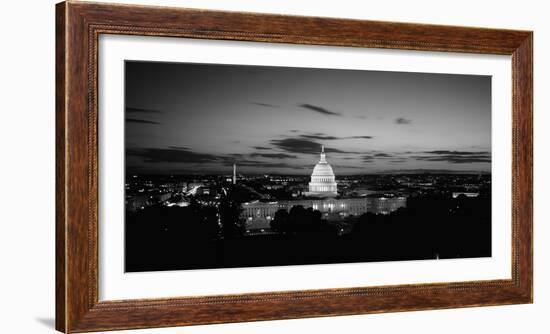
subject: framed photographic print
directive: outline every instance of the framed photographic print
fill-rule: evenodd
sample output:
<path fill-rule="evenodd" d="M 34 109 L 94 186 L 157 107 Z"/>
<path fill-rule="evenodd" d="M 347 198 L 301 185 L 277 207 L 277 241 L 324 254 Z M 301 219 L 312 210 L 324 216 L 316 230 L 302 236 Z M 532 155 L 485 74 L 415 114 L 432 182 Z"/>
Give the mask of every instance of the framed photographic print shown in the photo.
<path fill-rule="evenodd" d="M 65 332 L 77 332 L 371 313 L 527 303 L 532 303 L 532 32 L 507 30 L 198 10 L 66 1 L 56 6 L 56 151 L 56 329 Z"/>

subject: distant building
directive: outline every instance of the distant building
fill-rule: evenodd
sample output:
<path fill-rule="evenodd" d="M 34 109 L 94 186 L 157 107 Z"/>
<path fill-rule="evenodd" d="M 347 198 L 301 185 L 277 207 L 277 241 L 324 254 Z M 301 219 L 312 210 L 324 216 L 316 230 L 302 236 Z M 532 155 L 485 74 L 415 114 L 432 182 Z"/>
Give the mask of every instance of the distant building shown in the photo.
<path fill-rule="evenodd" d="M 398 197 L 387 197 L 384 196 L 380 197 L 370 197 L 366 198 L 367 204 L 367 208 L 368 206 L 367 212 L 370 212 L 374 214 L 389 214 L 394 211 L 398 209 L 406 206 L 407 202 L 407 198 L 402 196 Z"/>
<path fill-rule="evenodd" d="M 127 197 L 125 202 L 126 210 L 131 211 L 136 211 L 144 208 L 148 206 L 149 204 L 149 196 L 145 195 L 134 195 L 136 196 Z"/>
<path fill-rule="evenodd" d="M 319 162 L 315 166 L 312 173 L 311 177 L 311 181 L 309 184 L 309 192 L 304 193 L 306 196 L 321 197 L 333 197 L 337 196 L 337 184 L 335 181 L 335 176 L 331 167 L 326 160 L 326 155 L 324 151 L 324 146 L 322 146 Z"/>
<path fill-rule="evenodd" d="M 370 212 L 376 214 L 388 214 L 402 207 L 406 207 L 407 201 L 406 197 L 372 197 L 366 198 L 361 198 L 335 199 L 336 198 L 320 199 L 290 200 L 269 202 L 264 202 L 256 201 L 243 203 L 241 216 L 246 220 L 248 230 L 261 229 L 270 229 L 270 224 L 278 210 L 284 210 L 289 211 L 294 206 L 302 206 L 305 208 L 311 208 L 321 212 L 324 220 L 335 221 L 340 220 L 350 216 L 359 216 L 365 213 Z"/>
<path fill-rule="evenodd" d="M 457 198 L 458 196 L 463 195 L 467 197 L 477 197 L 479 196 L 479 192 L 453 192 L 452 195 L 453 198 Z"/>
<path fill-rule="evenodd" d="M 152 200 L 158 202 L 163 202 L 171 198 L 172 197 L 172 193 L 159 193 L 161 194 L 157 194 L 153 196 L 152 195 Z"/>
<path fill-rule="evenodd" d="M 172 197 L 172 193 L 159 193 L 152 195 L 142 194 L 144 195 L 129 196 L 126 198 L 125 203 L 126 210 L 131 211 L 136 211 L 155 204 L 164 202 Z"/>

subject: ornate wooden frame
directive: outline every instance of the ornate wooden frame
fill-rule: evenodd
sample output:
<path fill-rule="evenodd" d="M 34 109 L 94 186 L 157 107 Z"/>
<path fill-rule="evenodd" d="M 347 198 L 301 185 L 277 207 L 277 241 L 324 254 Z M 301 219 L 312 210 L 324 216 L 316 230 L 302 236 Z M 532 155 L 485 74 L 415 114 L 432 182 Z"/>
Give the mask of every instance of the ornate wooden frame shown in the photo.
<path fill-rule="evenodd" d="M 303 17 L 156 7 L 119 5 L 66 1 L 56 6 L 56 273 L 56 329 L 65 332 L 77 332 L 309 317 L 525 303 L 531 303 L 533 275 L 532 242 L 532 113 L 533 40 L 531 31 L 504 30 L 310 17 Z M 512 279 L 449 283 L 327 289 L 197 297 L 112 301 L 98 301 L 97 212 L 98 185 L 97 180 L 97 47 L 99 34 L 114 34 L 160 36 L 362 47 L 512 55 L 513 160 L 512 165 Z"/>

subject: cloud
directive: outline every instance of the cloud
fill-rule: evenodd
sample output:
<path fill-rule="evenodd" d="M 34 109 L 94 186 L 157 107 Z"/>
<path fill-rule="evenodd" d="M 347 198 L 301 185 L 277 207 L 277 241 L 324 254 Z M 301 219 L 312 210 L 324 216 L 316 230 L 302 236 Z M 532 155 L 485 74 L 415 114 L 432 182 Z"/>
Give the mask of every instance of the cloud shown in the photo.
<path fill-rule="evenodd" d="M 421 152 L 422 155 L 413 156 L 413 158 L 421 161 L 440 162 L 446 162 L 455 164 L 472 163 L 491 163 L 491 153 L 486 151 L 481 152 L 469 151 L 462 151 L 440 150 L 436 150 L 430 151 Z"/>
<path fill-rule="evenodd" d="M 330 116 L 342 116 L 342 114 L 337 112 L 331 111 L 325 108 L 319 106 L 308 104 L 300 104 L 299 107 L 313 111 L 319 113 L 323 115 Z"/>
<path fill-rule="evenodd" d="M 397 170 L 392 170 L 392 173 L 409 174 L 473 174 L 486 173 L 490 173 L 489 171 L 475 170 L 458 170 L 444 169 L 395 169 Z"/>
<path fill-rule="evenodd" d="M 372 162 L 379 159 L 385 163 L 400 163 L 408 161 L 409 159 L 404 157 L 400 157 L 393 154 L 385 153 L 379 153 L 371 152 L 371 154 L 369 155 L 362 156 L 363 161 L 366 162 Z"/>
<path fill-rule="evenodd" d="M 246 155 L 239 153 L 232 153 L 227 155 L 230 157 L 233 158 L 242 158 Z M 225 156 L 224 158 L 226 158 Z"/>
<path fill-rule="evenodd" d="M 283 158 L 297 158 L 297 156 L 295 155 L 291 155 L 283 153 L 254 153 L 250 154 L 251 157 L 255 157 L 272 158 L 282 159 Z"/>
<path fill-rule="evenodd" d="M 491 158 L 485 157 L 481 157 L 483 156 L 478 157 L 450 156 L 440 156 L 438 157 L 417 157 L 417 160 L 427 161 L 434 162 L 447 162 L 455 164 L 470 163 L 491 163 Z"/>
<path fill-rule="evenodd" d="M 132 107 L 127 107 L 125 108 L 127 113 L 143 113 L 148 114 L 155 113 L 153 114 L 161 113 L 162 111 L 155 109 L 140 108 Z"/>
<path fill-rule="evenodd" d="M 334 140 L 353 139 L 371 139 L 374 137 L 372 136 L 356 136 L 338 137 L 327 135 L 326 135 L 319 133 L 315 133 L 317 134 L 301 135 L 300 136 L 300 137 L 309 139 L 326 140 Z"/>
<path fill-rule="evenodd" d="M 400 118 L 395 119 L 395 121 L 393 121 L 397 124 L 404 125 L 410 124 L 413 122 L 409 119 L 408 119 L 400 117 Z"/>
<path fill-rule="evenodd" d="M 251 103 L 255 105 L 264 107 L 269 108 L 279 108 L 279 106 L 267 103 L 253 102 L 255 103 Z"/>
<path fill-rule="evenodd" d="M 231 161 L 227 160 L 221 162 L 218 166 L 210 164 L 209 165 L 211 171 L 213 166 L 215 171 L 217 166 L 218 171 L 222 171 L 226 173 L 231 170 L 231 166 L 236 162 L 238 171 L 240 167 L 253 168 L 258 168 L 260 172 L 264 171 L 269 168 L 275 169 L 279 172 L 283 169 L 303 170 L 304 166 L 297 166 L 281 162 L 265 162 L 259 161 L 247 160 Z M 194 166 L 190 165 L 191 166 L 178 166 L 178 169 L 171 169 L 171 173 L 197 173 L 198 169 Z"/>
<path fill-rule="evenodd" d="M 306 139 L 300 138 L 286 138 L 284 139 L 277 139 L 271 140 L 271 144 L 278 148 L 287 152 L 293 153 L 308 154 L 319 154 L 322 146 L 320 143 Z M 357 154 L 359 152 L 345 151 L 325 146 L 325 153 L 330 153 Z"/>
<path fill-rule="evenodd" d="M 234 153 L 225 155 L 216 155 L 205 153 L 196 152 L 184 146 L 170 146 L 167 148 L 128 148 L 125 153 L 129 156 L 141 157 L 145 163 L 178 163 L 201 164 L 217 164 L 220 166 L 229 166 L 235 163 L 241 166 L 265 168 L 297 168 L 300 166 L 295 166 L 278 161 L 261 161 L 248 158 L 256 157 L 273 159 L 292 158 L 296 158 L 296 156 L 282 153 L 261 153 L 257 152 L 249 154 Z"/>
<path fill-rule="evenodd" d="M 252 148 L 259 150 L 271 150 L 272 148 L 260 146 L 255 146 Z"/>
<path fill-rule="evenodd" d="M 421 153 L 423 153 L 441 155 L 486 155 L 490 155 L 490 152 L 485 151 L 481 152 L 471 151 L 460 151 L 440 150 L 436 150 L 434 151 L 426 151 Z"/>
<path fill-rule="evenodd" d="M 125 119 L 126 123 L 146 124 L 152 124 L 157 125 L 161 124 L 161 123 L 154 121 L 138 119 L 131 118 L 127 118 Z"/>
<path fill-rule="evenodd" d="M 332 153 L 349 154 L 359 154 L 362 152 L 352 151 L 347 151 L 338 149 L 325 146 L 324 150 L 325 150 L 326 153 Z M 318 151 L 317 153 L 319 153 Z"/>
<path fill-rule="evenodd" d="M 284 138 L 286 139 L 271 140 L 271 144 L 285 151 L 293 153 L 314 154 L 319 154 L 321 146 L 320 144 L 310 140 L 294 138 Z"/>
<path fill-rule="evenodd" d="M 332 167 L 340 168 L 345 169 L 364 169 L 364 166 L 345 165 L 341 165 L 335 164 L 337 165 L 332 165 Z"/>
<path fill-rule="evenodd" d="M 318 134 L 314 134 L 316 135 L 300 135 L 300 137 L 309 139 L 326 140 L 334 140 L 343 139 L 339 137 L 329 136 Z"/>
<path fill-rule="evenodd" d="M 248 167 L 269 168 L 283 168 L 298 169 L 302 169 L 305 167 L 301 166 L 298 166 L 289 164 L 282 162 L 267 162 L 257 161 L 245 160 L 243 161 L 237 161 L 237 167 L 241 166 L 242 167 Z"/>
<path fill-rule="evenodd" d="M 144 162 L 153 163 L 165 162 L 174 163 L 203 163 L 220 161 L 221 158 L 214 155 L 194 152 L 184 147 L 177 148 L 171 147 L 173 148 L 131 148 L 126 150 L 126 154 L 132 156 L 140 157 L 144 159 Z"/>

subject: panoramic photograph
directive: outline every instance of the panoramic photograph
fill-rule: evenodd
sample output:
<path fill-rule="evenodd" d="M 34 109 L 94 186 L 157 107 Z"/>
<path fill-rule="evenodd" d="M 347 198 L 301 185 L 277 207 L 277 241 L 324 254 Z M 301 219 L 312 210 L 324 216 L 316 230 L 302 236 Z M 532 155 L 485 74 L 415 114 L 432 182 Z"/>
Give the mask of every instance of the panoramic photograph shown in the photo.
<path fill-rule="evenodd" d="M 439 260 L 491 257 L 491 76 L 475 75 L 215 64 L 125 61 L 125 271 L 130 272 L 421 260 Z"/>

